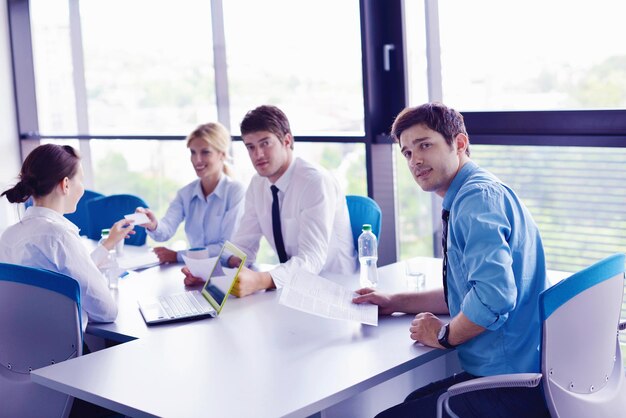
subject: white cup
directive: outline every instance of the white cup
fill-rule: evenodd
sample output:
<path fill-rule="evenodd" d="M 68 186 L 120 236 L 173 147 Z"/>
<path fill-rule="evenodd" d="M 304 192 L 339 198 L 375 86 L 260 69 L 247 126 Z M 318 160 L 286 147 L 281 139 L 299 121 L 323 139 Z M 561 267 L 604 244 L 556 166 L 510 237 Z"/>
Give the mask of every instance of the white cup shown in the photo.
<path fill-rule="evenodd" d="M 420 263 L 416 259 L 405 260 L 405 272 L 406 276 L 407 290 L 412 291 L 417 291 L 425 289 L 425 284 L 426 278 L 425 274 L 421 269 Z"/>
<path fill-rule="evenodd" d="M 193 259 L 205 259 L 209 258 L 209 253 L 207 248 L 205 247 L 198 247 L 194 248 L 191 248 L 186 251 L 186 256 Z"/>

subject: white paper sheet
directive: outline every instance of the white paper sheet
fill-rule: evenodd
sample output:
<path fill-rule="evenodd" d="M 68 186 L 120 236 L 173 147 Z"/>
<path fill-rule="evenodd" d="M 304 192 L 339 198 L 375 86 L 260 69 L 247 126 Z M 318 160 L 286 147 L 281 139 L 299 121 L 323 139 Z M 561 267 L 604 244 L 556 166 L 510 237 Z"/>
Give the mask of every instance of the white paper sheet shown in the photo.
<path fill-rule="evenodd" d="M 142 213 L 134 213 L 125 215 L 124 214 L 124 218 L 128 220 L 133 220 L 135 225 L 140 225 L 145 224 L 150 222 L 150 220 L 146 214 Z"/>
<path fill-rule="evenodd" d="M 154 266 L 159 264 L 158 256 L 152 251 L 145 251 L 140 253 L 136 251 L 131 252 L 126 250 L 121 257 L 117 257 L 116 261 L 121 269 L 126 270 L 135 270 L 149 267 Z"/>
<path fill-rule="evenodd" d="M 352 304 L 352 298 L 356 295 L 352 291 L 322 277 L 303 271 L 298 272 L 283 289 L 279 299 L 279 303 L 294 309 L 320 316 L 333 319 L 351 320 L 374 326 L 378 326 L 378 306 L 371 304 Z"/>
<path fill-rule="evenodd" d="M 216 262 L 218 261 L 218 257 L 213 257 L 202 259 L 194 259 L 183 255 L 183 259 L 187 268 L 188 268 L 194 277 L 200 278 L 206 281 L 209 277 L 211 273 Z M 224 275 L 221 273 L 216 271 L 216 275 Z"/>

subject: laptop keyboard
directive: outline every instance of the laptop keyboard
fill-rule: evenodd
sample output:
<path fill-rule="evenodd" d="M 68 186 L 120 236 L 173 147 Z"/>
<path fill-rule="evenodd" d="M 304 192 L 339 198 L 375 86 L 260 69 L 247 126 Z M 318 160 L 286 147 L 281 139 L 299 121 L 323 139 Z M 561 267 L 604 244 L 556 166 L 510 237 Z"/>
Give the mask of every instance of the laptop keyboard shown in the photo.
<path fill-rule="evenodd" d="M 209 306 L 202 306 L 191 293 L 181 293 L 172 295 L 162 296 L 159 299 L 161 305 L 169 316 L 172 318 L 177 318 L 197 314 L 205 313 L 210 311 Z"/>

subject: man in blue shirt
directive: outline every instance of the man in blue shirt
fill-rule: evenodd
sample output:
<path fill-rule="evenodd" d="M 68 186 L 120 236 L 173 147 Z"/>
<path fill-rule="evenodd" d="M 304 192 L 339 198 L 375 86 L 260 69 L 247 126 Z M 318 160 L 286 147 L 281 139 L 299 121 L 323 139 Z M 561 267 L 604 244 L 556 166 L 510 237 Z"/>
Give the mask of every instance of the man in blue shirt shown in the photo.
<path fill-rule="evenodd" d="M 410 327 L 410 338 L 435 349 L 456 348 L 464 373 L 429 385 L 414 392 L 403 403 L 383 412 L 380 416 L 435 416 L 437 397 L 451 385 L 474 377 L 511 373 L 538 372 L 540 368 L 539 350 L 541 325 L 538 310 L 538 296 L 547 286 L 545 258 L 539 231 L 529 212 L 513 191 L 488 172 L 470 160 L 469 139 L 461 114 L 441 104 L 433 103 L 403 110 L 394 121 L 391 133 L 398 142 L 414 179 L 423 190 L 433 192 L 443 198 L 442 210 L 444 251 L 443 290 L 388 295 L 362 288 L 353 302 L 378 304 L 383 315 L 398 311 L 417 314 Z M 461 416 L 515 416 L 550 417 L 539 388 L 485 390 L 455 397 L 450 401 L 453 410 Z M 453 320 L 446 324 L 434 314 L 449 314 Z"/>

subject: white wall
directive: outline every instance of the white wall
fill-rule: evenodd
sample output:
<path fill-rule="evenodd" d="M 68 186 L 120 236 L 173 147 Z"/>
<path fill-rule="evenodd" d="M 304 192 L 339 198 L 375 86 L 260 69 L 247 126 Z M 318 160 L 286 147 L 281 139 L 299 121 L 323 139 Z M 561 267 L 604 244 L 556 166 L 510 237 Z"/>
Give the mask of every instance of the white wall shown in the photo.
<path fill-rule="evenodd" d="M 3 92 L 0 97 L 0 191 L 4 191 L 15 183 L 21 164 L 14 97 L 14 90 L 11 63 L 7 5 L 7 1 L 0 1 L 0 91 Z M 16 205 L 9 204 L 4 196 L 0 201 L 0 231 L 17 220 Z"/>

